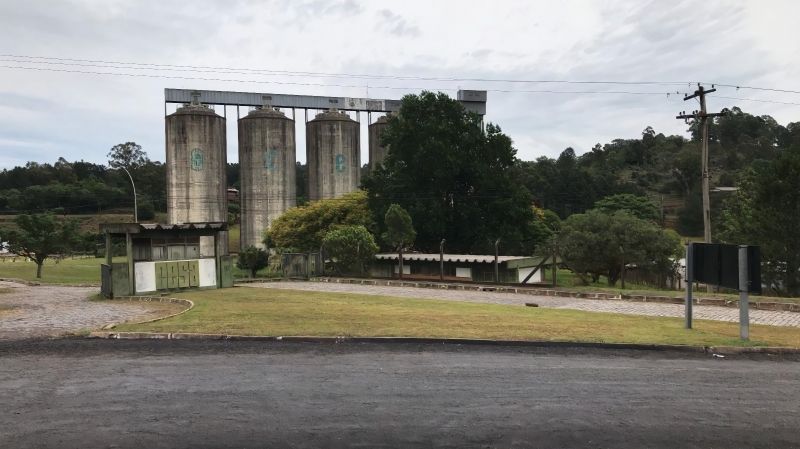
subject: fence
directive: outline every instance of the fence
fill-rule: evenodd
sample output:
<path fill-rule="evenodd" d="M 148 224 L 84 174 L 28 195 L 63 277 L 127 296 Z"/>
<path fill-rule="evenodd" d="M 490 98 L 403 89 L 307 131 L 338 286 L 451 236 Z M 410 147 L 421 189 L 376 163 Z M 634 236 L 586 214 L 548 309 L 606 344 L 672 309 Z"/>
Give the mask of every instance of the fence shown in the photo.
<path fill-rule="evenodd" d="M 323 265 L 321 255 L 318 253 L 286 253 L 282 254 L 282 270 L 284 278 L 299 279 L 308 279 L 315 276 L 321 276 L 323 273 Z"/>

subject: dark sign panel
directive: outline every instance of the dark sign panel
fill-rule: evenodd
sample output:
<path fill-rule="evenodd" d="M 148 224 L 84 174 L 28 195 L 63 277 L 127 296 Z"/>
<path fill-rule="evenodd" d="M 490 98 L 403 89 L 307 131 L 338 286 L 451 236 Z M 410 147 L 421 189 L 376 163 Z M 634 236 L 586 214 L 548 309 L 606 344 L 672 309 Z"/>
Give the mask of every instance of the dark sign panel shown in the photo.
<path fill-rule="evenodd" d="M 692 263 L 694 281 L 712 285 L 738 290 L 739 275 L 738 270 L 738 245 L 693 243 L 693 258 Z M 760 248 L 753 246 L 748 246 L 749 292 L 756 293 L 761 293 L 760 257 Z"/>

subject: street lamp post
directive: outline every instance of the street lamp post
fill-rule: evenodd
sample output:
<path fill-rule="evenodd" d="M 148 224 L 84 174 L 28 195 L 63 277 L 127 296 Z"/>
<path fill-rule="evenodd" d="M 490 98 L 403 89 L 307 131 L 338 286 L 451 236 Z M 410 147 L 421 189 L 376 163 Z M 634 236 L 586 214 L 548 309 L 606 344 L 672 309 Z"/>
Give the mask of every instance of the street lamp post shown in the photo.
<path fill-rule="evenodd" d="M 123 166 L 119 167 L 126 173 L 130 180 L 133 189 L 134 203 L 134 222 L 138 223 L 138 208 L 136 191 L 134 182 L 132 177 L 128 170 Z"/>

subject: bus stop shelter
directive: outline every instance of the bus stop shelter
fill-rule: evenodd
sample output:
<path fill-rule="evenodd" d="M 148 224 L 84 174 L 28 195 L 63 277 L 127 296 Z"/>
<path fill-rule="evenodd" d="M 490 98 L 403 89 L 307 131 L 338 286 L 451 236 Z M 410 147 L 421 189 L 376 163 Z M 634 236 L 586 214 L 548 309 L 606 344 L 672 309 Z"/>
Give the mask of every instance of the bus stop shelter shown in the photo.
<path fill-rule="evenodd" d="M 223 246 L 221 240 L 228 228 L 225 222 L 207 222 L 209 223 L 163 224 L 117 223 L 100 225 L 100 230 L 105 236 L 105 247 L 106 261 L 101 266 L 101 294 L 107 298 L 146 294 L 158 294 L 171 291 L 198 288 L 220 288 L 233 286 L 231 257 L 220 250 Z M 125 260 L 114 259 L 114 241 L 124 239 Z M 213 239 L 213 255 L 200 254 L 200 239 Z"/>

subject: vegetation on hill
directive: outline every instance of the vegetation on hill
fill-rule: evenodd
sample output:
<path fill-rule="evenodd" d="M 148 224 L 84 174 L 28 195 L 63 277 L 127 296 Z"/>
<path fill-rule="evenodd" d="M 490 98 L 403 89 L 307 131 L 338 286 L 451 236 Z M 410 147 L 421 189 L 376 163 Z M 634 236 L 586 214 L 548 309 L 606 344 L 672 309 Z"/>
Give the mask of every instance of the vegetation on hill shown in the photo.
<path fill-rule="evenodd" d="M 375 236 L 386 233 L 386 212 L 393 203 L 407 211 L 416 232 L 413 250 L 437 251 L 443 238 L 448 252 L 490 253 L 499 238 L 501 254 L 522 254 L 547 250 L 563 219 L 595 209 L 609 217 L 620 211 L 651 223 L 678 230 L 684 237 L 702 233 L 700 189 L 700 148 L 698 124 L 689 124 L 690 138 L 659 133 L 649 126 L 636 139 L 617 139 L 581 154 L 568 147 L 556 158 L 540 157 L 533 161 L 518 160 L 512 140 L 493 123 L 482 128 L 479 117 L 466 111 L 458 102 L 440 93 L 425 92 L 403 98 L 401 112 L 390 118 L 382 142 L 391 149 L 384 163 L 364 176 L 363 191 L 343 198 L 305 205 L 307 173 L 305 165 L 297 163 L 298 207 L 278 218 L 269 232 L 270 246 L 288 250 L 317 250 L 328 232 L 341 225 L 362 225 Z M 775 292 L 800 294 L 800 236 L 797 232 L 798 155 L 800 151 L 800 121 L 783 126 L 769 116 L 754 116 L 734 107 L 710 122 L 710 161 L 711 187 L 740 187 L 737 193 L 712 193 L 712 234 L 716 240 L 739 244 L 757 244 L 762 247 L 765 263 L 765 278 Z M 157 218 L 156 213 L 165 210 L 165 165 L 149 160 L 146 153 L 132 141 L 112 147 L 107 165 L 61 159 L 52 164 L 34 162 L 0 172 L 0 215 L 19 215 L 49 212 L 68 215 L 131 209 L 134 196 L 124 166 L 136 182 L 141 216 Z M 238 186 L 238 164 L 228 164 L 228 185 Z M 581 219 L 563 222 L 568 231 Z M 238 211 L 234 204 L 230 212 L 235 222 Z M 384 240 L 384 249 L 397 246 Z M 613 279 L 609 268 L 601 271 Z"/>

